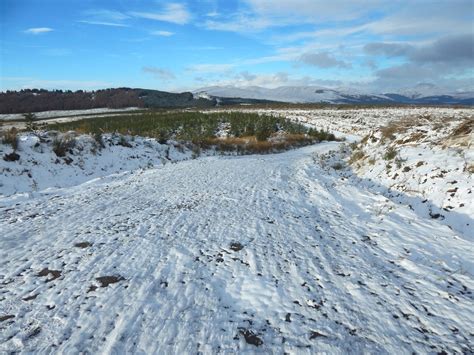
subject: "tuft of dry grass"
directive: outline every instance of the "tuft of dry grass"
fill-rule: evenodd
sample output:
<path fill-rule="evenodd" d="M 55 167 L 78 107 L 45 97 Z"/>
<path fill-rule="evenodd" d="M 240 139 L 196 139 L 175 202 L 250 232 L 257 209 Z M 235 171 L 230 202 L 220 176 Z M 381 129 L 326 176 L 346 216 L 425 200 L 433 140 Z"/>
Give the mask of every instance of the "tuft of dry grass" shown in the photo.
<path fill-rule="evenodd" d="M 353 152 L 349 160 L 349 164 L 352 164 L 361 160 L 364 158 L 365 158 L 365 153 L 361 150 L 357 150 Z"/>
<path fill-rule="evenodd" d="M 449 137 L 454 138 L 471 134 L 473 132 L 474 128 L 474 119 L 466 119 L 465 121 L 460 123 L 451 133 Z"/>
<path fill-rule="evenodd" d="M 18 130 L 14 127 L 13 126 L 10 130 L 3 132 L 2 137 L 2 143 L 5 144 L 11 145 L 12 149 L 17 151 L 19 143 L 18 134 Z"/>

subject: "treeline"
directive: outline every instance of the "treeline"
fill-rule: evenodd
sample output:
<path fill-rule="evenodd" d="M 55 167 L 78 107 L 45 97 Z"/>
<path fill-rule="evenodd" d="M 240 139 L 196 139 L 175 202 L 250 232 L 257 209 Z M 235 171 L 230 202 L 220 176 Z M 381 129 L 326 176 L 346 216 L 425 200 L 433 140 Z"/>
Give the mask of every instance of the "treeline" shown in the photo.
<path fill-rule="evenodd" d="M 0 113 L 4 114 L 9 113 L 16 113 L 35 112 L 57 110 L 76 110 L 81 109 L 106 108 L 144 107 L 143 101 L 138 97 L 138 93 L 132 89 L 123 88 L 92 91 L 89 92 L 80 90 L 74 92 L 69 90 L 65 91 L 61 90 L 50 91 L 42 89 L 27 89 L 19 91 L 7 91 L 0 94 Z"/>
<path fill-rule="evenodd" d="M 76 91 L 64 90 L 26 89 L 18 91 L 8 91 L 0 93 L 0 114 L 35 112 L 58 110 L 72 110 L 102 108 L 124 108 L 129 107 L 162 108 L 207 107 L 215 106 L 216 101 L 199 98 L 195 99 L 191 93 L 172 93 L 155 90 L 136 89 L 128 88 L 116 88 L 93 91 L 86 91 L 80 90 Z"/>

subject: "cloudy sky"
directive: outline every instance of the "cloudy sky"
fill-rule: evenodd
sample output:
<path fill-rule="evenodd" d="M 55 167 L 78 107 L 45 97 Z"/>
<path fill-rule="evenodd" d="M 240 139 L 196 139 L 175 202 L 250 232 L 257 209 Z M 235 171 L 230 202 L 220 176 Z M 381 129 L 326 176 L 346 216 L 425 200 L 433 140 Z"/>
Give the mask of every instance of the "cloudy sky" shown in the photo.
<path fill-rule="evenodd" d="M 353 87 L 363 91 L 388 92 L 423 84 L 433 84 L 448 91 L 474 91 L 474 0 L 408 0 L 404 1 L 390 0 L 186 0 L 0 0 L 0 90 L 36 87 L 70 89 L 92 89 L 123 86 L 179 91 L 214 85 L 258 86 L 273 87 L 288 85 L 313 85 L 331 87 Z"/>

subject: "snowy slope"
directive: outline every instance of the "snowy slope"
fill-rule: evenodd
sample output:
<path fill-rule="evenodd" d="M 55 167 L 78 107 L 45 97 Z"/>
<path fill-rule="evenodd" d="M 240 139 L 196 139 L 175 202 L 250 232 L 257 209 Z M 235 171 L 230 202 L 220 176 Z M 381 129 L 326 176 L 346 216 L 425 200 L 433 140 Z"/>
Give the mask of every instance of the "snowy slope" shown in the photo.
<path fill-rule="evenodd" d="M 336 90 L 315 86 L 284 86 L 276 88 L 266 88 L 254 86 L 244 87 L 222 86 L 211 86 L 194 91 L 198 95 L 208 95 L 218 97 L 256 99 L 286 102 L 301 103 L 319 103 L 317 102 L 334 103 L 352 101 L 358 102 L 362 100 L 390 101 L 392 100 L 381 95 L 369 95 L 365 96 L 353 91 L 343 90 Z"/>
<path fill-rule="evenodd" d="M 243 98 L 250 99 L 268 100 L 295 103 L 321 103 L 344 104 L 371 104 L 375 103 L 394 104 L 398 103 L 411 104 L 454 104 L 473 105 L 474 95 L 473 91 L 465 92 L 448 92 L 444 89 L 427 84 L 423 84 L 415 87 L 399 90 L 395 92 L 377 93 L 362 91 L 356 88 L 343 87 L 339 88 L 329 88 L 317 86 L 283 86 L 275 88 L 269 88 L 254 86 L 246 86 L 242 87 L 230 86 L 213 86 L 201 88 L 195 91 L 195 95 L 205 97 Z"/>
<path fill-rule="evenodd" d="M 40 120 L 45 119 L 63 117 L 71 117 L 79 115 L 104 114 L 118 112 L 130 111 L 143 110 L 143 108 L 133 107 L 127 108 L 114 109 L 108 108 L 101 108 L 81 110 L 59 110 L 51 111 L 35 112 L 35 116 Z M 0 114 L 0 121 L 10 121 L 23 120 L 24 118 L 23 114 Z"/>
<path fill-rule="evenodd" d="M 472 335 L 474 271 L 471 241 L 438 221 L 421 216 L 407 206 L 380 194 L 383 187 L 361 182 L 356 184 L 347 171 L 337 171 L 320 164 L 320 156 L 338 147 L 339 143 L 327 143 L 275 155 L 202 158 L 135 172 L 113 179 L 97 180 L 74 187 L 41 193 L 23 201 L 5 197 L 0 200 L 0 283 L 0 352 L 123 353 L 303 353 L 399 353 L 473 352 Z"/>
<path fill-rule="evenodd" d="M 159 144 L 156 140 L 139 137 L 124 137 L 129 146 L 120 145 L 121 135 L 103 134 L 104 149 L 100 147 L 90 135 L 60 134 L 53 132 L 42 132 L 38 134 L 21 134 L 19 140 L 19 146 L 16 152 L 20 158 L 16 161 L 6 161 L 4 157 L 12 152 L 11 146 L 0 143 L 0 197 L 13 195 L 17 198 L 47 189 L 54 189 L 75 186 L 94 179 L 98 179 L 141 169 L 145 169 L 191 158 L 193 152 L 177 142 L 170 142 L 170 144 Z M 54 140 L 62 140 L 65 136 L 74 139 L 75 144 L 64 157 L 58 157 L 53 151 Z"/>

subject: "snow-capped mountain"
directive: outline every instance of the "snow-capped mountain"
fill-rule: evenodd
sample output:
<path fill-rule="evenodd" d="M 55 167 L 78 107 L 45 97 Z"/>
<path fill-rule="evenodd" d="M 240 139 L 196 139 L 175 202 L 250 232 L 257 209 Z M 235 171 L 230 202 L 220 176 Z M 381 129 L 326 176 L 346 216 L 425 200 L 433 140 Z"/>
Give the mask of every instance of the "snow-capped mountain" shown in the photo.
<path fill-rule="evenodd" d="M 220 98 L 236 98 L 297 103 L 322 103 L 345 104 L 383 103 L 442 104 L 466 104 L 470 105 L 474 104 L 474 93 L 470 92 L 448 93 L 443 89 L 431 84 L 420 84 L 413 88 L 379 94 L 359 92 L 359 90 L 350 88 L 340 88 L 334 89 L 317 86 L 285 86 L 274 88 L 267 88 L 255 86 L 242 87 L 228 86 L 212 86 L 199 89 L 193 92 L 196 95 Z"/>
<path fill-rule="evenodd" d="M 389 99 L 381 95 L 348 94 L 347 92 L 316 86 L 284 86 L 276 88 L 267 88 L 255 86 L 244 87 L 222 86 L 213 86 L 197 90 L 196 92 L 201 94 L 205 93 L 214 97 L 235 98 L 242 98 L 286 102 L 301 103 L 310 103 L 323 102 L 336 103 L 340 102 L 364 100 L 385 101 Z"/>

